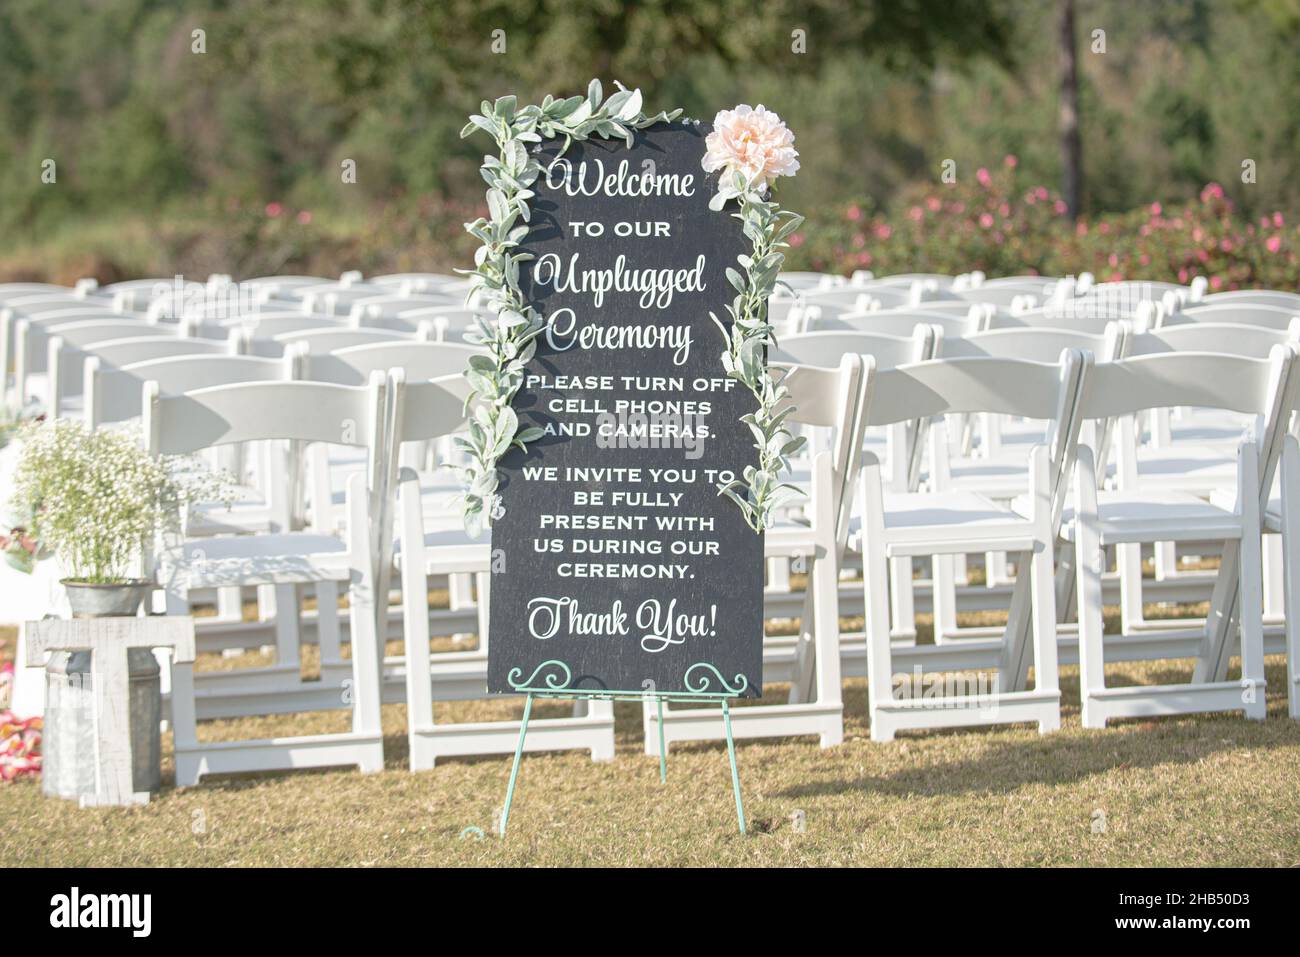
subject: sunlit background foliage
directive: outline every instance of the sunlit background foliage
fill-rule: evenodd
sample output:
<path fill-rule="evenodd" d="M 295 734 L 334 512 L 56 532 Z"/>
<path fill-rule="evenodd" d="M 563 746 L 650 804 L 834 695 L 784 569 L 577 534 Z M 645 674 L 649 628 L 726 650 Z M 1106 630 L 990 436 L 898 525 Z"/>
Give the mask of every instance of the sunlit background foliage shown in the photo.
<path fill-rule="evenodd" d="M 471 250 L 458 226 L 481 203 L 481 143 L 460 141 L 457 131 L 482 99 L 513 91 L 525 101 L 580 91 L 592 75 L 642 87 L 649 110 L 680 106 L 701 119 L 738 102 L 764 102 L 795 129 L 804 167 L 783 189 L 782 203 L 811 217 L 795 263 L 816 268 L 1044 270 L 1175 276 L 1183 268 L 1232 282 L 1295 281 L 1295 224 L 1300 175 L 1300 0 L 1075 0 L 1082 162 L 1081 224 L 1053 211 L 1061 196 L 1062 150 L 1058 122 L 1061 51 L 1058 0 L 815 0 L 808 2 L 549 0 L 316 0 L 1 0 L 0 34 L 0 278 L 99 276 L 106 280 L 145 273 L 450 268 Z M 939 181 L 943 160 L 955 161 L 957 184 Z M 57 183 L 41 183 L 41 163 L 57 163 Z M 342 183 L 341 163 L 356 161 L 356 183 Z M 1256 182 L 1240 181 L 1245 158 L 1255 161 Z M 504 31 L 505 55 L 491 52 L 496 30 Z M 1222 185 L 1208 205 L 1200 199 L 1209 182 Z M 987 186 L 976 179 L 981 167 L 998 175 Z M 1213 262 L 1199 254 L 1212 233 Z M 191 52 L 200 28 L 207 52 Z M 1172 211 L 1151 227 L 1152 208 Z"/>

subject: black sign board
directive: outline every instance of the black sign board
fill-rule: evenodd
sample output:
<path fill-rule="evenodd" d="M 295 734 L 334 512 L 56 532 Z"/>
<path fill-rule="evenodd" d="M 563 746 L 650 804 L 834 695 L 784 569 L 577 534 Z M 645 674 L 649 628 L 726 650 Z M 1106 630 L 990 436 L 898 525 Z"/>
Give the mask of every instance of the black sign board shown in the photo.
<path fill-rule="evenodd" d="M 725 306 L 735 295 L 724 274 L 750 246 L 730 208 L 718 213 L 707 208 L 718 180 L 701 169 L 707 124 L 662 123 L 638 133 L 631 149 L 622 139 L 576 142 L 557 160 L 558 142 L 543 143 L 531 227 L 522 249 L 536 258 L 521 265 L 523 295 L 548 323 L 513 405 L 522 426 L 540 425 L 547 435 L 500 459 L 502 515 L 493 520 L 488 691 L 509 693 L 547 661 L 562 661 L 572 674 L 569 686 L 588 691 L 721 691 L 719 680 L 752 696 L 761 692 L 763 544 L 733 503 L 717 494 L 717 483 L 758 462 L 752 434 L 740 418 L 758 405 L 744 384 L 726 377 L 719 358 L 726 345 L 709 312 L 728 322 Z"/>

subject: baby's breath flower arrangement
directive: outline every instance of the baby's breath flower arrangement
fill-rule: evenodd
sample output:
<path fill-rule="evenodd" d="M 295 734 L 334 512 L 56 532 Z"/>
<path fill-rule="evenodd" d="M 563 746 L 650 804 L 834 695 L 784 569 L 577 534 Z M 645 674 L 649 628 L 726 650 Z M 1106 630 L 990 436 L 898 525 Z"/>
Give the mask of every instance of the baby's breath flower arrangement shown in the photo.
<path fill-rule="evenodd" d="M 783 210 L 771 198 L 771 185 L 780 176 L 792 176 L 799 168 L 793 134 L 774 112 L 742 104 L 733 110 L 718 112 L 706 141 L 706 154 L 701 163 L 706 172 L 721 171 L 718 189 L 709 206 L 720 211 L 729 201 L 736 200 L 740 209 L 732 214 L 743 223 L 743 233 L 753 243 L 752 254 L 739 256 L 740 270 L 728 268 L 726 275 L 737 294 L 726 309 L 732 321 L 729 329 L 711 312 L 728 345 L 721 361 L 728 375 L 746 384 L 758 401 L 758 410 L 741 418 L 753 432 L 760 465 L 745 467 L 742 478 L 719 485 L 719 492 L 736 503 L 755 533 L 770 526 L 777 511 L 801 497 L 803 491 L 778 479 L 789 467 L 789 458 L 804 445 L 804 437 L 795 437 L 783 424 L 793 410 L 786 401 L 788 394 L 780 376 L 767 368 L 766 349 L 776 345 L 775 331 L 768 319 L 768 301 L 775 288 L 784 260 L 785 241 L 803 222 L 802 216 Z"/>
<path fill-rule="evenodd" d="M 143 449 L 131 434 L 114 430 L 89 430 L 76 419 L 29 423 L 21 432 L 23 447 L 15 473 L 12 506 L 16 513 L 32 516 L 24 533 L 58 556 L 69 576 L 68 581 L 100 584 L 130 581 L 143 549 L 160 533 L 179 527 L 182 510 L 196 502 L 229 501 L 232 486 L 227 478 L 205 469 L 184 457 L 154 459 Z"/>

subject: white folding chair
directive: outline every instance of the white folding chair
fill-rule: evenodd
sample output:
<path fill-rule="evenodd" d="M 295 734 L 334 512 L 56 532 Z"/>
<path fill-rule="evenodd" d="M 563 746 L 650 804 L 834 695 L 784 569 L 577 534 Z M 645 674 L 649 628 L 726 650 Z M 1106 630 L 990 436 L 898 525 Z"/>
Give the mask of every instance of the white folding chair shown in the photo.
<path fill-rule="evenodd" d="M 1054 430 L 1063 424 L 1054 418 L 1028 420 L 985 414 L 950 419 L 954 431 L 964 427 L 979 434 L 978 446 L 970 435 L 961 435 L 960 445 L 947 441 L 931 441 L 928 486 L 932 491 L 973 491 L 1006 504 L 1029 489 L 1028 450 L 1035 444 L 1054 444 Z M 1126 323 L 1110 322 L 1102 336 L 1079 331 L 1029 327 L 996 329 L 961 338 L 936 337 L 935 358 L 966 358 L 983 357 L 1055 362 L 1065 348 L 1094 354 L 1101 361 L 1113 361 L 1123 354 L 1129 333 Z M 959 581 L 967 580 L 965 555 L 941 555 L 933 558 L 933 621 L 935 642 L 942 643 L 963 633 L 957 623 Z M 1006 554 L 989 552 L 984 558 L 985 588 L 995 589 L 1011 583 Z"/>
<path fill-rule="evenodd" d="M 171 714 L 175 729 L 177 785 L 193 784 L 204 774 L 281 768 L 356 764 L 364 771 L 380 771 L 383 759 L 380 720 L 380 647 L 376 629 L 373 532 L 383 436 L 385 382 L 376 375 L 365 388 L 302 382 L 264 382 L 215 387 L 172 396 L 162 396 L 154 383 L 145 384 L 144 429 L 152 455 L 187 454 L 227 444 L 274 440 L 352 445 L 372 450 L 371 474 L 355 474 L 348 490 L 349 516 L 346 538 L 308 531 L 168 540 L 158 559 L 159 577 L 170 613 L 186 613 L 194 592 L 227 586 L 269 585 L 276 589 L 276 663 L 268 667 L 194 675 L 191 665 L 172 666 Z M 323 581 L 348 585 L 351 662 L 330 663 L 323 647 L 320 680 L 305 682 L 300 675 L 297 588 Z M 211 717 L 351 707 L 352 729 L 348 732 L 284 738 L 199 743 L 195 732 L 204 697 Z"/>
<path fill-rule="evenodd" d="M 771 351 L 769 361 L 830 368 L 836 368 L 845 354 L 855 354 L 872 359 L 877 370 L 923 361 L 933 358 L 937 338 L 935 327 L 922 323 L 916 325 L 908 338 L 867 332 L 843 331 L 815 332 L 783 338 L 778 348 Z M 920 478 L 919 444 L 922 435 L 920 419 L 910 422 L 900 422 L 886 429 L 866 431 L 862 437 L 862 451 L 870 451 L 884 464 L 890 476 L 890 488 L 896 491 L 914 490 Z M 912 559 L 908 556 L 891 563 L 891 618 L 895 640 L 915 641 L 916 633 Z M 788 561 L 774 558 L 769 564 L 769 590 L 789 591 Z M 805 485 L 809 478 L 808 462 L 801 459 L 793 471 L 792 480 Z M 826 433 L 832 430 L 811 430 L 809 448 L 828 449 L 841 437 L 830 434 L 829 441 L 815 448 L 811 443 L 818 438 L 817 432 Z M 857 556 L 851 551 L 843 556 L 845 565 L 856 562 Z"/>
<path fill-rule="evenodd" d="M 395 368 L 389 379 L 394 401 L 390 404 L 388 467 L 398 489 L 398 539 L 394 550 L 388 522 L 383 524 L 383 570 L 388 571 L 390 559 L 401 577 L 405 651 L 404 665 L 411 771 L 431 768 L 441 756 L 513 753 L 519 740 L 519 721 L 459 723 L 435 720 L 435 697 L 440 701 L 483 697 L 489 636 L 488 601 L 491 556 L 489 542 L 471 540 L 461 528 L 427 528 L 419 475 L 414 469 L 398 467 L 404 442 L 425 442 L 458 432 L 464 427 L 466 383 L 460 373 L 435 380 L 406 383 L 403 371 Z M 479 641 L 477 650 L 431 653 L 428 577 L 467 574 L 477 577 L 479 593 Z M 571 716 L 530 721 L 526 748 L 531 751 L 589 749 L 594 760 L 610 760 L 614 754 L 613 702 L 592 700 L 580 703 L 581 712 Z"/>
<path fill-rule="evenodd" d="M 1285 631 L 1287 667 L 1288 710 L 1291 718 L 1300 720 L 1300 445 L 1295 436 L 1289 435 L 1284 438 L 1281 463 L 1280 497 L 1270 500 L 1264 514 L 1264 525 L 1268 531 L 1280 533 L 1285 563 Z"/>
<path fill-rule="evenodd" d="M 765 557 L 801 558 L 811 564 L 801 618 L 801 632 L 794 641 L 790 694 L 786 703 L 737 708 L 731 712 L 733 737 L 744 738 L 817 734 L 822 748 L 841 743 L 843 736 L 838 597 L 839 560 L 847 538 L 854 475 L 860 458 L 861 431 L 855 428 L 863 376 L 863 359 L 857 353 L 847 353 L 835 369 L 774 364 L 773 369 L 789 391 L 788 403 L 795 408 L 787 422 L 834 430 L 835 449 L 817 453 L 812 464 L 808 500 L 803 521 L 779 521 L 764 533 Z M 724 736 L 718 709 L 706 707 L 662 708 L 662 730 L 658 711 L 648 700 L 642 704 L 646 754 L 656 754 L 661 729 L 666 748 L 676 741 L 719 740 Z"/>
<path fill-rule="evenodd" d="M 1056 364 L 985 357 L 939 360 L 870 373 L 859 426 L 887 425 L 919 416 L 934 419 L 932 433 L 943 431 L 942 415 L 985 412 L 1056 420 L 1051 447 L 1037 446 L 1029 452 L 1031 508 L 1023 515 L 972 491 L 889 493 L 875 458 L 866 456 L 861 472 L 860 518 L 855 538 L 863 554 L 871 728 L 873 740 L 890 741 L 898 730 L 1034 721 L 1043 733 L 1060 727 L 1053 559 L 1056 517 L 1075 440 L 1074 416 L 1083 356 L 1067 349 Z M 942 694 L 915 686 L 926 672 L 952 672 L 953 655 L 947 645 L 922 646 L 907 650 L 916 674 L 896 673 L 889 629 L 887 561 L 902 556 L 941 556 L 976 552 L 1014 553 L 1018 570 L 1006 627 L 1000 639 L 962 639 L 962 654 L 973 654 L 987 667 L 991 654 L 998 670 L 996 681 L 982 683 L 979 677 L 948 681 Z M 1027 651 L 1031 634 L 1035 689 L 1024 691 L 1029 665 Z"/>
<path fill-rule="evenodd" d="M 1148 355 L 1093 366 L 1087 371 L 1079 405 L 1080 420 L 1104 420 L 1162 407 L 1189 406 L 1226 409 L 1262 417 L 1260 432 L 1240 445 L 1235 505 L 1228 509 L 1184 492 L 1149 486 L 1098 491 L 1097 460 L 1089 443 L 1080 444 L 1073 507 L 1064 514 L 1060 534 L 1075 545 L 1078 586 L 1079 652 L 1084 726 L 1101 728 L 1111 718 L 1240 709 L 1254 719 L 1265 715 L 1260 552 L 1260 510 L 1266 506 L 1286 424 L 1294 406 L 1294 346 L 1278 345 L 1267 360 L 1203 353 Z M 1161 630 L 1157 640 L 1127 632 L 1106 642 L 1114 656 L 1129 641 L 1169 649 L 1163 654 L 1147 652 L 1144 657 L 1196 657 L 1192 684 L 1106 687 L 1101 588 L 1102 549 L 1108 545 L 1222 541 L 1220 565 L 1205 623 L 1195 628 Z M 1233 640 L 1239 626 L 1242 680 L 1226 681 Z"/>

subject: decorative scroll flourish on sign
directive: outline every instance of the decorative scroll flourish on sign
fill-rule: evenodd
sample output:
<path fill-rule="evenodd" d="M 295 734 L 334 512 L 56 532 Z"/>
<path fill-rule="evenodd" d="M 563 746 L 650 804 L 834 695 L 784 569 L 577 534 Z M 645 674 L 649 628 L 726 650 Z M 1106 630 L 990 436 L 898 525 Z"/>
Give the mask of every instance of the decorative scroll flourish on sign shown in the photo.
<path fill-rule="evenodd" d="M 520 289 L 520 265 L 532 257 L 516 250 L 529 232 L 530 204 L 541 169 L 528 145 L 563 136 L 562 155 L 574 140 L 622 137 L 631 148 L 635 131 L 678 118 L 682 111 L 643 113 L 641 92 L 622 87 L 605 99 L 600 81 L 592 79 L 585 97 L 545 98 L 541 105 L 519 106 L 514 95 L 485 102 L 461 132 L 462 139 L 481 129 L 497 141 L 498 155 L 485 155 L 481 173 L 487 183 L 488 215 L 465 225 L 480 242 L 473 270 L 457 270 L 470 277 L 470 296 L 496 318 L 479 316 L 465 339 L 485 347 L 485 354 L 473 356 L 465 373 L 470 385 L 465 407 L 479 399 L 465 437 L 454 440 L 468 458 L 461 471 L 463 520 L 466 530 L 475 537 L 500 514 L 498 459 L 514 445 L 522 449 L 544 434 L 537 426 L 521 427 L 512 405 L 546 320 L 525 301 Z M 761 460 L 718 491 L 737 503 L 755 532 L 769 526 L 773 512 L 803 493 L 778 479 L 801 444 L 782 424 L 793 408 L 777 411 L 788 392 L 767 369 L 766 350 L 776 342 L 766 309 L 783 262 L 783 241 L 802 224 L 802 217 L 783 211 L 768 198 L 771 180 L 798 170 L 792 135 L 775 114 L 744 106 L 718 114 L 717 130 L 708 137 L 704 169 L 725 171 L 710 208 L 720 210 L 733 198 L 741 205 L 737 215 L 753 245 L 753 255 L 738 257 L 742 271 L 728 269 L 728 279 L 738 292 L 728 310 L 734 323 L 731 332 L 711 313 L 728 342 L 722 361 L 728 374 L 748 385 L 760 404 L 756 412 L 743 418 L 754 435 Z"/>

